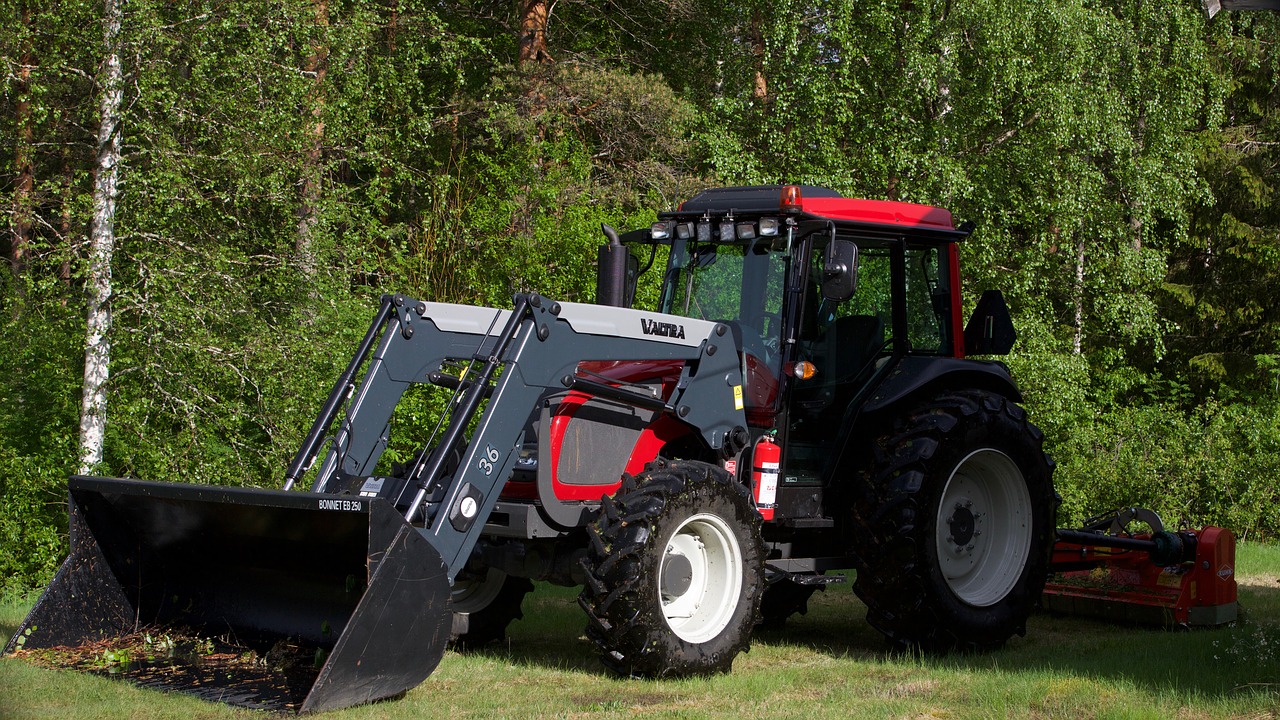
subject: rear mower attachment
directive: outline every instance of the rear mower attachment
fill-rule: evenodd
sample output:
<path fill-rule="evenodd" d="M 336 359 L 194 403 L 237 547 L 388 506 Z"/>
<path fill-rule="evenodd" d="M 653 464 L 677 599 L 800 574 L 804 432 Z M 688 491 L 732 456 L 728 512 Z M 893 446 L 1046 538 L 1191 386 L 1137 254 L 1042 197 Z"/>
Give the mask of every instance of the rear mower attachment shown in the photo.
<path fill-rule="evenodd" d="M 1042 595 L 1042 607 L 1051 611 L 1130 623 L 1183 627 L 1213 627 L 1232 622 L 1237 618 L 1237 590 L 1235 578 L 1235 537 L 1229 530 L 1211 526 L 1198 530 L 1165 531 L 1158 515 L 1147 509 L 1132 508 L 1091 519 L 1082 530 L 1059 529 L 1051 566 L 1052 573 Z M 1150 525 L 1150 532 L 1130 533 L 1127 528 L 1135 520 Z"/>

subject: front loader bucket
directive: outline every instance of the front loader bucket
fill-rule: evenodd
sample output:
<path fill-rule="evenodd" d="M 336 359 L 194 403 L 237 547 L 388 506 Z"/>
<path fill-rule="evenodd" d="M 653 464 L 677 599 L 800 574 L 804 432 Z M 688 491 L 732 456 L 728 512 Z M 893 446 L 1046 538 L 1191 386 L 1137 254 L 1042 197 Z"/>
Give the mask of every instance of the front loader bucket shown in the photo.
<path fill-rule="evenodd" d="M 398 695 L 422 682 L 441 661 L 451 630 L 450 589 L 446 566 L 435 548 L 385 501 L 348 496 L 146 482 L 77 476 L 70 481 L 70 554 L 4 651 L 81 647 L 132 634 L 196 637 L 207 659 L 186 657 L 187 668 L 148 666 L 133 679 L 141 684 L 179 690 L 238 705 L 304 712 L 340 708 Z M 303 658 L 284 666 L 279 657 L 290 652 Z M 235 648 L 230 652 L 215 652 L 214 639 Z"/>

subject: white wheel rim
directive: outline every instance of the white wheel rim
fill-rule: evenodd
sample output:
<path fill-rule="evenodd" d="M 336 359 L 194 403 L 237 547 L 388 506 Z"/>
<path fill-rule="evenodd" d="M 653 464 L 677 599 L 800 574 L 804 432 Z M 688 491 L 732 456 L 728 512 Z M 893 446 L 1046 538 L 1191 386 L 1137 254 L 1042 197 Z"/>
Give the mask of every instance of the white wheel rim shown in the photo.
<path fill-rule="evenodd" d="M 500 594 L 506 575 L 498 569 L 490 568 L 484 578 L 475 580 L 462 580 L 456 582 L 451 592 L 451 598 L 453 613 L 468 613 L 477 612 L 489 606 Z"/>
<path fill-rule="evenodd" d="M 943 490 L 935 525 L 936 550 L 941 571 L 952 593 L 968 605 L 982 607 L 994 605 L 1006 597 L 1020 578 L 1030 552 L 1032 533 L 1031 498 L 1020 468 L 1006 455 L 991 448 L 972 452 L 956 467 Z"/>
<path fill-rule="evenodd" d="M 686 642 L 703 643 L 715 637 L 729 624 L 736 610 L 743 582 L 743 562 L 741 550 L 728 524 L 720 518 L 710 514 L 699 514 L 685 520 L 668 540 L 659 570 L 659 598 L 667 624 L 676 635 Z"/>

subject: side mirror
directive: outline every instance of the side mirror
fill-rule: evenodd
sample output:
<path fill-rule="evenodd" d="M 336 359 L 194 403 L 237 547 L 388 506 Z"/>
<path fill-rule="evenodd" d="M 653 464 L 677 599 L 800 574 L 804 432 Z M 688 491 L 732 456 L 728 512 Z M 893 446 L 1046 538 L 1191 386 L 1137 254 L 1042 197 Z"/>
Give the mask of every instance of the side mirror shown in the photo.
<path fill-rule="evenodd" d="M 596 295 L 596 304 L 630 308 L 633 302 L 639 274 L 639 261 L 621 241 L 616 231 L 606 224 L 602 224 L 602 230 L 609 242 L 599 247 Z"/>
<path fill-rule="evenodd" d="M 1016 330 L 1012 322 L 1008 307 L 999 290 L 987 290 L 983 294 L 964 330 L 964 346 L 966 355 L 1005 355 L 1009 353 L 1017 337 Z"/>
<path fill-rule="evenodd" d="M 823 266 L 823 277 L 821 281 L 821 293 L 826 300 L 837 303 L 847 300 L 853 295 L 857 287 L 858 253 L 857 245 L 851 241 L 835 238 L 834 226 L 832 226 L 831 237 L 826 249 Z"/>

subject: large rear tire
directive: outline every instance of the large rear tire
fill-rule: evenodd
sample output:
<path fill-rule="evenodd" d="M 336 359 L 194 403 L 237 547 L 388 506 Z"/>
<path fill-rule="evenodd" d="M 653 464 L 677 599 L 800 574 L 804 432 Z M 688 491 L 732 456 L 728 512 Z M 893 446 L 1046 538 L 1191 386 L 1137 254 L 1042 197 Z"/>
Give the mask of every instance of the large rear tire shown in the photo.
<path fill-rule="evenodd" d="M 760 533 L 760 518 L 746 489 L 724 470 L 704 463 L 673 461 L 653 464 L 603 503 L 599 519 L 588 528 L 590 543 L 585 563 L 588 579 L 578 601 L 588 616 L 587 636 L 597 645 L 605 665 L 619 674 L 637 676 L 697 675 L 728 671 L 737 655 L 748 648 L 758 614 L 763 585 L 765 552 Z"/>
<path fill-rule="evenodd" d="M 1025 624 L 1043 589 L 1053 546 L 1058 498 L 1052 483 L 1052 464 L 1042 451 L 1042 435 L 1016 403 L 990 392 L 972 390 L 946 393 L 904 415 L 873 446 L 854 495 L 851 527 L 858 564 L 854 590 L 868 606 L 868 621 L 895 643 L 936 651 L 998 648 L 1013 634 L 1025 635 Z"/>

